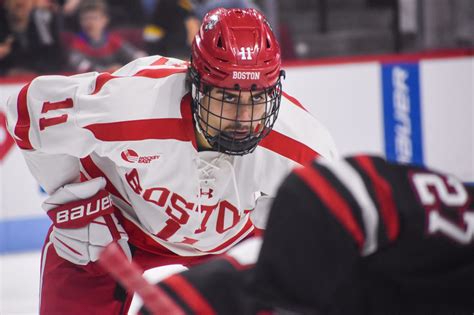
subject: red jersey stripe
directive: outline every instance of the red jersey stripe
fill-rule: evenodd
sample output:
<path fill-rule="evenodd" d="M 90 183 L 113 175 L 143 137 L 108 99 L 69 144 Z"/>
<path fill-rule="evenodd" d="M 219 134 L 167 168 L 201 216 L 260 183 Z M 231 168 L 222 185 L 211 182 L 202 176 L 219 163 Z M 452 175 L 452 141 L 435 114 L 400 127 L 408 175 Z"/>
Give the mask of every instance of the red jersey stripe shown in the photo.
<path fill-rule="evenodd" d="M 26 84 L 21 90 L 18 96 L 17 103 L 17 107 L 18 117 L 16 125 L 14 131 L 15 136 L 15 140 L 18 146 L 22 149 L 29 150 L 33 149 L 32 145 L 31 145 L 29 137 L 30 121 L 29 113 L 27 103 L 27 94 L 30 84 Z"/>
<path fill-rule="evenodd" d="M 397 239 L 399 233 L 400 225 L 392 190 L 389 183 L 382 177 L 378 173 L 369 156 L 359 156 L 354 158 L 360 166 L 367 174 L 372 181 L 381 214 L 382 219 L 386 227 L 389 240 L 393 241 Z"/>
<path fill-rule="evenodd" d="M 185 68 L 167 68 L 165 69 L 145 69 L 140 71 L 133 75 L 135 77 L 144 77 L 157 79 L 166 77 L 175 74 L 180 73 L 184 73 L 188 70 Z M 98 93 L 106 83 L 112 79 L 123 78 L 120 76 L 115 76 L 108 73 L 102 73 L 97 76 L 95 87 L 92 95 Z"/>
<path fill-rule="evenodd" d="M 246 223 L 242 229 L 234 236 L 228 240 L 217 247 L 213 249 L 204 252 L 208 253 L 211 253 L 223 250 L 224 249 L 233 245 L 241 236 L 250 231 L 253 229 L 253 225 L 250 219 L 248 218 Z"/>
<path fill-rule="evenodd" d="M 108 81 L 117 77 L 112 75 L 109 73 L 100 73 L 96 79 L 95 88 L 93 92 L 92 91 L 92 95 L 97 94 Z"/>
<path fill-rule="evenodd" d="M 180 109 L 182 118 L 145 119 L 143 120 L 125 121 L 108 123 L 94 124 L 83 127 L 90 130 L 96 138 L 102 141 L 133 141 L 151 139 L 159 139 L 161 140 L 172 139 L 180 141 L 191 141 L 195 149 L 197 149 L 196 138 L 192 116 L 191 107 L 191 98 L 190 94 L 186 94 L 181 100 Z"/>
<path fill-rule="evenodd" d="M 321 155 L 304 144 L 274 130 L 272 130 L 258 145 L 277 153 L 298 163 L 304 165 Z"/>
<path fill-rule="evenodd" d="M 163 78 L 174 74 L 181 73 L 185 73 L 187 72 L 187 68 L 169 68 L 165 69 L 145 69 L 138 72 L 133 76 L 152 78 L 156 79 L 159 78 Z"/>
<path fill-rule="evenodd" d="M 195 314 L 204 314 L 209 315 L 216 314 L 216 311 L 207 302 L 202 296 L 199 291 L 194 288 L 184 277 L 179 274 L 176 274 L 162 281 L 171 288 L 188 306 L 192 309 Z"/>
<path fill-rule="evenodd" d="M 361 228 L 354 217 L 349 205 L 347 203 L 341 196 L 320 173 L 310 166 L 307 167 L 294 169 L 294 173 L 302 179 L 308 186 L 319 198 L 325 205 L 326 207 L 331 213 L 349 233 L 355 241 L 360 249 L 362 248 L 365 241 L 365 237 Z"/>
<path fill-rule="evenodd" d="M 96 138 L 102 141 L 133 141 L 151 139 L 172 139 L 180 141 L 189 141 L 189 138 L 183 127 L 183 123 L 182 119 L 163 118 L 165 119 L 149 119 L 96 124 L 89 125 L 84 127 L 92 132 Z"/>
<path fill-rule="evenodd" d="M 119 192 L 107 177 L 93 161 L 91 157 L 87 156 L 88 157 L 82 158 L 80 160 L 81 164 L 86 172 L 92 178 L 102 177 L 106 179 L 106 184 L 105 189 L 110 193 L 118 198 L 119 198 L 129 205 L 131 204 L 119 193 Z"/>
<path fill-rule="evenodd" d="M 161 57 L 155 61 L 150 65 L 154 66 L 161 65 L 165 65 L 169 60 L 169 59 L 165 57 Z"/>
<path fill-rule="evenodd" d="M 283 91 L 282 90 L 282 95 L 286 98 L 292 103 L 298 107 L 302 108 L 303 110 L 307 111 L 307 110 L 297 99 L 292 96 L 288 94 Z"/>

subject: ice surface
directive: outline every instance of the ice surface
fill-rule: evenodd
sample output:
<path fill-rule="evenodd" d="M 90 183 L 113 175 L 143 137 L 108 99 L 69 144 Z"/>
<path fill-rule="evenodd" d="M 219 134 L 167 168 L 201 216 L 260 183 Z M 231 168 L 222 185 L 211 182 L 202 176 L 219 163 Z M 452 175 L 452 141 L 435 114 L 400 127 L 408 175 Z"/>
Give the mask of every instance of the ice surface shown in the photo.
<path fill-rule="evenodd" d="M 38 251 L 18 254 L 0 255 L 0 314 L 5 315 L 22 314 L 20 315 L 38 314 L 39 294 L 40 261 L 41 253 Z M 171 265 L 166 267 L 155 268 L 145 272 L 145 277 L 151 281 L 155 282 L 169 275 L 185 269 L 182 265 Z M 138 298 L 134 297 L 129 314 L 135 314 L 138 309 L 140 302 Z"/>

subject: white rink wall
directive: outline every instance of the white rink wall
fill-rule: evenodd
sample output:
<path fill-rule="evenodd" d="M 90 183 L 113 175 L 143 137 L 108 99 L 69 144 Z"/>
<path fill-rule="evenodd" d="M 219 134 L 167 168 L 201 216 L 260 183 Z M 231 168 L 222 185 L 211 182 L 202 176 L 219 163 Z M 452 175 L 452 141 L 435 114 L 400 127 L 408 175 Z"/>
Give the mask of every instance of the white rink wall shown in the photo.
<path fill-rule="evenodd" d="M 312 62 L 284 67 L 288 75 L 283 87 L 287 93 L 298 98 L 304 106 L 329 128 L 342 155 L 362 152 L 379 154 L 395 160 L 419 163 L 456 175 L 464 181 L 474 182 L 474 57 L 453 54 L 436 58 L 409 58 L 405 60 L 399 57 L 368 61 Z M 9 95 L 21 88 L 25 82 L 10 82 L 0 80 L 0 255 L 22 251 L 40 249 L 49 221 L 39 206 L 46 196 L 31 176 L 20 153 L 6 133 L 2 112 Z"/>

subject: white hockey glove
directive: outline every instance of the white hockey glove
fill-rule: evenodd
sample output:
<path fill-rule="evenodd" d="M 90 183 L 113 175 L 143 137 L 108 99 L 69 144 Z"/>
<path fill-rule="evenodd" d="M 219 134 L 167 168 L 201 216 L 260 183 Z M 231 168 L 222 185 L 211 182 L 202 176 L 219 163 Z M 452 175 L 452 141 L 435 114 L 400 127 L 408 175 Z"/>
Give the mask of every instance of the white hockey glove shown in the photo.
<path fill-rule="evenodd" d="M 259 228 L 260 229 L 265 229 L 267 224 L 267 222 L 272 204 L 274 199 L 274 197 L 264 195 L 259 197 L 256 201 L 256 205 L 254 209 L 250 212 L 250 218 L 255 227 Z"/>
<path fill-rule="evenodd" d="M 100 252 L 111 242 L 116 241 L 130 260 L 131 254 L 127 234 L 113 213 L 114 207 L 109 193 L 104 190 L 106 181 L 102 177 L 79 183 L 68 184 L 60 188 L 45 201 L 42 206 L 52 220 L 54 226 L 50 238 L 59 256 L 77 265 L 84 265 L 98 260 Z"/>

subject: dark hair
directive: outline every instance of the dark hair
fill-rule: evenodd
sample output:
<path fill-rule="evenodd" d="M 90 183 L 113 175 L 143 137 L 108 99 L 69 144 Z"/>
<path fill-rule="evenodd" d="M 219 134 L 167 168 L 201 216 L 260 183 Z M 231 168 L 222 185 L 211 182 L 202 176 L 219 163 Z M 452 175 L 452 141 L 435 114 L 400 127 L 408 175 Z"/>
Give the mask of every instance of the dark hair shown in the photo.
<path fill-rule="evenodd" d="M 109 15 L 107 2 L 103 0 L 83 0 L 80 5 L 79 8 L 79 15 L 83 14 L 90 11 L 102 11 L 103 14 L 107 16 Z"/>

